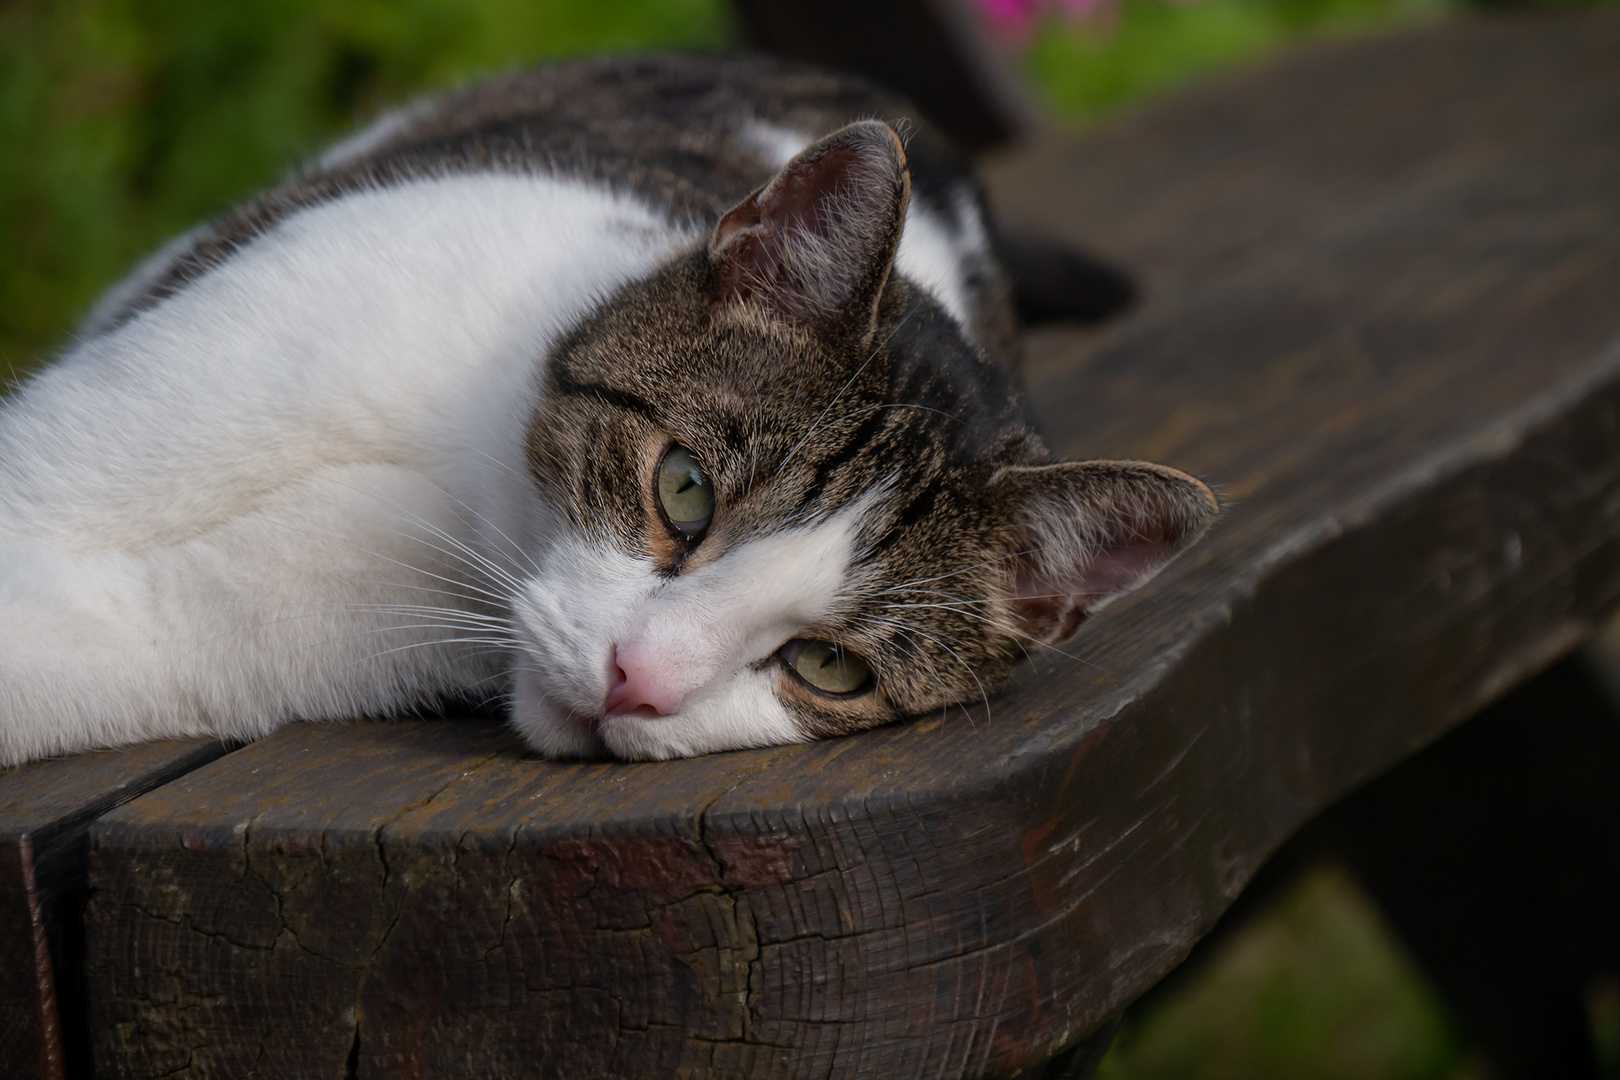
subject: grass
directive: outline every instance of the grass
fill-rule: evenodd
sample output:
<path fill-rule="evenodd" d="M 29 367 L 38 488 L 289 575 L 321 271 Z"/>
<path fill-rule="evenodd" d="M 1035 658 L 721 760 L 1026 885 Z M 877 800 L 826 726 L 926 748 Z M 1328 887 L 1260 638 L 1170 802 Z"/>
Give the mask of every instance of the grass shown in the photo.
<path fill-rule="evenodd" d="M 0 363 L 16 373 L 64 341 L 92 299 L 146 251 L 267 184 L 332 139 L 392 103 L 481 74 L 549 58 L 605 50 L 720 47 L 732 39 L 724 0 L 341 0 L 15 0 L 0 6 Z"/>
<path fill-rule="evenodd" d="M 1469 1080 L 1485 1075 L 1425 982 L 1351 878 L 1336 868 L 1322 868 L 1305 876 L 1257 918 L 1234 933 L 1195 977 L 1147 1011 L 1133 1015 L 1098 1071 L 1098 1080 Z"/>
<path fill-rule="evenodd" d="M 1440 17 L 1457 6 L 1457 0 L 1198 0 L 1122 0 L 1089 23 L 1069 24 L 1052 21 L 1034 38 L 1022 62 L 1030 80 L 1060 116 L 1082 121 L 1163 93 L 1185 83 L 1310 37 L 1369 30 Z"/>

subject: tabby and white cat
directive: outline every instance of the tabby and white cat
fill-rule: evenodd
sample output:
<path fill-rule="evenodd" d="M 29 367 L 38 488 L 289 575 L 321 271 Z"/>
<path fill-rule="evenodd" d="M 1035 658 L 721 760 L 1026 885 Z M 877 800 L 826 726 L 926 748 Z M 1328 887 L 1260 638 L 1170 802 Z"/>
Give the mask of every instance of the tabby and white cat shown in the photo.
<path fill-rule="evenodd" d="M 1011 378 L 1013 317 L 973 179 L 936 134 L 920 126 L 905 143 L 886 122 L 904 108 L 859 82 L 757 58 L 658 58 L 569 64 L 488 83 L 386 116 L 283 186 L 163 249 L 100 302 L 74 348 L 0 405 L 0 763 L 180 734 L 257 737 L 288 721 L 391 712 L 466 693 L 505 696 L 514 728 L 542 754 L 665 758 L 846 733 L 980 696 L 1004 681 L 1030 646 L 1063 638 L 1100 602 L 1139 583 L 1210 523 L 1217 504 L 1198 480 L 1157 465 L 1110 462 L 1054 464 L 1027 421 Z"/>

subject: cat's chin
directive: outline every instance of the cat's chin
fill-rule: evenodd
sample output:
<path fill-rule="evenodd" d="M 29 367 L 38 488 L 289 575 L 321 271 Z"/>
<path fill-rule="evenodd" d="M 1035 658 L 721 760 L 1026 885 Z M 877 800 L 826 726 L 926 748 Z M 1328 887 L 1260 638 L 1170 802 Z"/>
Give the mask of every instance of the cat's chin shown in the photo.
<path fill-rule="evenodd" d="M 615 756 L 603 740 L 592 731 L 589 719 L 562 715 L 524 713 L 514 708 L 511 724 L 529 747 L 546 758 L 560 760 L 597 760 Z"/>
<path fill-rule="evenodd" d="M 600 718 L 590 714 L 571 711 L 561 706 L 533 674 L 520 666 L 514 674 L 510 721 L 512 727 L 531 749 L 549 759 L 598 759 L 610 756 L 611 751 L 600 736 L 599 726 Z"/>

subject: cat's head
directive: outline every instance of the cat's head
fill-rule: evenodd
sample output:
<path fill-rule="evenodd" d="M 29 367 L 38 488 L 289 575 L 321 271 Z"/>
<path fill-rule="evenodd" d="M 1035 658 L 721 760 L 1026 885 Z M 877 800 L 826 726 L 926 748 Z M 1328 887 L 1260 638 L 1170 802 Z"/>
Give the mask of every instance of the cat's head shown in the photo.
<path fill-rule="evenodd" d="M 891 275 L 910 191 L 904 149 L 889 126 L 866 121 L 819 140 L 721 220 L 707 243 L 614 297 L 555 349 L 529 437 L 529 469 L 543 499 L 567 518 L 512 605 L 521 640 L 514 669 L 514 724 L 544 754 L 666 758 L 850 732 L 983 696 L 1004 682 L 1025 654 L 1064 637 L 1108 598 L 1139 584 L 1211 522 L 1217 506 L 1207 487 L 1178 471 L 1141 463 L 1053 463 L 1025 423 L 1009 378 L 928 294 Z"/>

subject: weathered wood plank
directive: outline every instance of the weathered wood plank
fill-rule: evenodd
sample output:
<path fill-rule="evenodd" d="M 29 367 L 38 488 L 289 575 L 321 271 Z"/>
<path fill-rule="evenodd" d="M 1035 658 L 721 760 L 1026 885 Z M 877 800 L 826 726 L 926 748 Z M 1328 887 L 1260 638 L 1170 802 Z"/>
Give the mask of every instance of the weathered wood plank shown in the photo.
<path fill-rule="evenodd" d="M 222 755 L 228 747 L 209 739 L 181 739 L 156 742 L 125 750 L 90 753 L 0 770 L 0 1057 L 5 1075 L 53 1080 L 70 1075 L 85 1075 L 90 1055 L 78 969 L 83 947 L 80 920 L 87 886 L 84 847 L 86 830 L 95 816 Z"/>
<path fill-rule="evenodd" d="M 484 726 L 299 726 L 120 809 L 94 827 L 89 928 L 99 1073 L 106 1075 L 352 1075 L 1007 1077 L 1068 1045 L 1171 968 L 1289 832 L 1350 787 L 1383 770 L 1583 639 L 1620 597 L 1620 120 L 1620 16 L 1468 22 L 1419 34 L 1327 46 L 1161 106 L 1072 146 L 1049 147 L 997 171 L 997 195 L 1025 223 L 1088 239 L 1144 273 L 1146 302 L 1104 334 L 1052 333 L 1033 341 L 1031 392 L 1066 454 L 1149 457 L 1202 473 L 1232 501 L 1223 525 L 1144 592 L 1114 606 L 989 705 L 822 744 L 653 765 L 564 765 L 528 760 Z"/>
<path fill-rule="evenodd" d="M 494 760 L 498 749 L 521 761 L 516 742 L 501 736 L 493 722 L 301 725 L 257 742 L 102 819 L 93 830 L 90 859 L 96 889 L 86 920 L 93 927 L 87 961 L 99 1075 L 341 1076 L 352 1045 L 357 985 L 386 929 L 398 918 L 399 895 L 413 886 L 377 840 L 389 820 Z"/>

